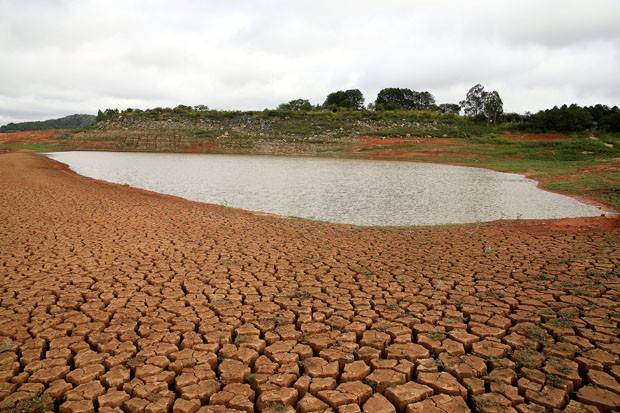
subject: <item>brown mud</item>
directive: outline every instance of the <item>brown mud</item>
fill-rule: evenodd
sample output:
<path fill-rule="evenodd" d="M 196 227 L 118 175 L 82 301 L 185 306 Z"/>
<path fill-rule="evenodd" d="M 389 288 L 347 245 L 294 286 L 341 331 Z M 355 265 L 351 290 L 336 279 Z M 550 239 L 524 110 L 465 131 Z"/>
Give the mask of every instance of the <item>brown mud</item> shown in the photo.
<path fill-rule="evenodd" d="M 366 228 L 268 216 L 180 199 L 80 177 L 56 162 L 30 153 L 0 154 L 0 411 L 36 406 L 42 411 L 81 412 L 277 412 L 467 412 L 617 411 L 620 407 L 620 218 L 597 218 L 538 221 L 509 221 L 445 227 Z"/>

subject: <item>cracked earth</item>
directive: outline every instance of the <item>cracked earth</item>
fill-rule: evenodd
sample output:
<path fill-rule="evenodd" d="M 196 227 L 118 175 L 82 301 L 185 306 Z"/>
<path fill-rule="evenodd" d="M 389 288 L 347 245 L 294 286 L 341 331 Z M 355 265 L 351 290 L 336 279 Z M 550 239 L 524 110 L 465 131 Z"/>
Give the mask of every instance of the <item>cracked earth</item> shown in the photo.
<path fill-rule="evenodd" d="M 0 154 L 0 411 L 121 412 L 470 412 L 607 412 L 620 410 L 620 222 L 618 218 L 509 222 L 430 228 L 364 228 L 274 217 L 192 202 L 79 177 L 54 161 L 28 153 Z"/>

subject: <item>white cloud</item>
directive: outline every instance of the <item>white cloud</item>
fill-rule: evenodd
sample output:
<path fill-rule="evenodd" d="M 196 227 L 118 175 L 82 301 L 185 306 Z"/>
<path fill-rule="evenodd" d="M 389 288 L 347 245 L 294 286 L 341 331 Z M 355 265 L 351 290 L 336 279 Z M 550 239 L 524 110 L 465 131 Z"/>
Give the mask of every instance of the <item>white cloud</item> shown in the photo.
<path fill-rule="evenodd" d="M 475 1 L 342 0 L 332 1 L 241 0 L 233 2 L 182 0 L 176 2 L 136 0 L 84 1 L 0 0 L 0 122 L 51 118 L 77 112 L 95 113 L 99 108 L 174 106 L 178 104 L 202 104 L 221 109 L 264 109 L 295 98 L 306 98 L 321 104 L 327 94 L 338 89 L 359 88 L 370 103 L 382 87 L 405 87 L 433 92 L 439 102 L 459 102 L 473 84 L 482 83 L 487 89 L 500 91 L 506 111 L 534 111 L 562 103 L 620 105 L 620 82 L 615 74 L 620 72 L 620 4 L 617 0 Z"/>

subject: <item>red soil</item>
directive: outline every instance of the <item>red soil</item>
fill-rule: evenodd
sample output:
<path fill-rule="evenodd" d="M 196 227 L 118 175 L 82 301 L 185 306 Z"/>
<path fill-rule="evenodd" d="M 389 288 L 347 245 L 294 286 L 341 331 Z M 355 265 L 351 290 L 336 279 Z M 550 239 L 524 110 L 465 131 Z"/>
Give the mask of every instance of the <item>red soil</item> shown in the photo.
<path fill-rule="evenodd" d="M 66 131 L 64 130 L 58 129 L 56 130 L 30 131 L 20 132 L 0 133 L 0 144 L 24 144 L 47 143 L 56 142 L 61 135 Z"/>
<path fill-rule="evenodd" d="M 216 143 L 205 143 L 198 145 L 200 144 L 186 146 L 182 148 L 181 152 L 186 153 L 208 153 L 213 151 L 216 149 L 217 145 Z"/>
<path fill-rule="evenodd" d="M 0 157 L 0 412 L 14 408 L 18 402 L 38 400 L 43 411 L 273 412 L 350 411 L 467 412 L 471 406 L 491 406 L 497 411 L 578 411 L 583 408 L 617 412 L 620 407 L 620 313 L 620 218 L 598 218 L 539 221 L 513 221 L 433 228 L 366 228 L 256 215 L 243 211 L 192 202 L 81 177 L 49 159 L 26 153 L 7 153 Z"/>
<path fill-rule="evenodd" d="M 578 172 L 582 172 L 605 171 L 620 171 L 620 163 L 613 163 L 609 164 L 595 165 L 582 168 L 579 169 Z"/>

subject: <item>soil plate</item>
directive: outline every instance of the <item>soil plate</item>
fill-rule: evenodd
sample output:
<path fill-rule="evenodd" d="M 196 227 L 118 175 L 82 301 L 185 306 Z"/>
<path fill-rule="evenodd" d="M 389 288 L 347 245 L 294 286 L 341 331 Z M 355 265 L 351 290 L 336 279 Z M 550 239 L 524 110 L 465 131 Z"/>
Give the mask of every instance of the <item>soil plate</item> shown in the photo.
<path fill-rule="evenodd" d="M 52 160 L 27 153 L 0 154 L 0 411 L 121 412 L 470 412 L 618 411 L 620 407 L 620 219 L 606 217 L 547 221 L 518 221 L 431 228 L 365 228 L 267 216 L 179 199 L 79 177 Z"/>

